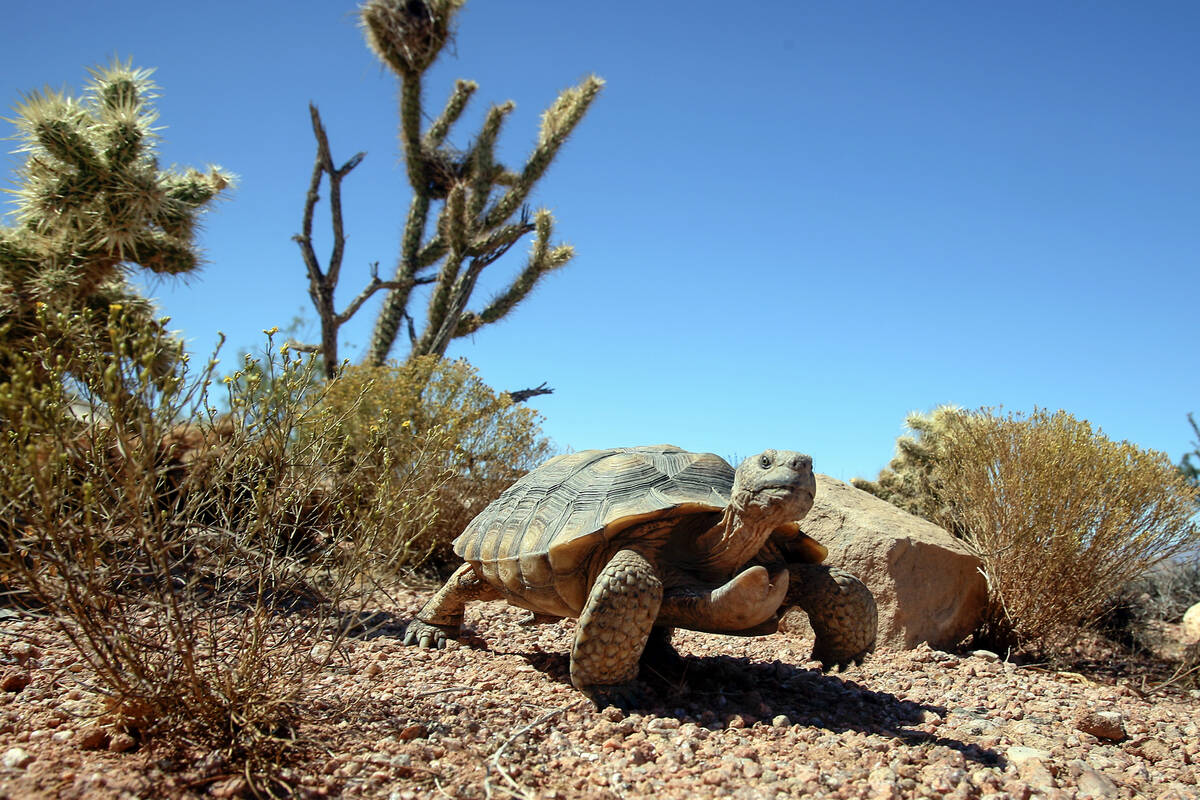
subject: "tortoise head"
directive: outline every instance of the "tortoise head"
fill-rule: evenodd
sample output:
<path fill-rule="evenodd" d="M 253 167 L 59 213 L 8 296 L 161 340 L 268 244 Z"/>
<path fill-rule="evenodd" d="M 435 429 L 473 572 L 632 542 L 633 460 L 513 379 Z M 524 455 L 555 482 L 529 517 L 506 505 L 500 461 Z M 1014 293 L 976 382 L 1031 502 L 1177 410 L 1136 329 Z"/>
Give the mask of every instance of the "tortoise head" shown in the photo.
<path fill-rule="evenodd" d="M 710 564 L 725 570 L 735 569 L 755 556 L 777 528 L 802 519 L 812 507 L 816 486 L 811 457 L 794 451 L 768 450 L 743 461 L 736 470 L 729 503 L 720 525 L 701 538 L 699 544 Z"/>
<path fill-rule="evenodd" d="M 731 505 L 742 515 L 744 523 L 767 526 L 769 531 L 782 524 L 802 519 L 812 507 L 816 486 L 811 457 L 797 452 L 771 449 L 746 459 L 737 468 L 731 494 Z"/>

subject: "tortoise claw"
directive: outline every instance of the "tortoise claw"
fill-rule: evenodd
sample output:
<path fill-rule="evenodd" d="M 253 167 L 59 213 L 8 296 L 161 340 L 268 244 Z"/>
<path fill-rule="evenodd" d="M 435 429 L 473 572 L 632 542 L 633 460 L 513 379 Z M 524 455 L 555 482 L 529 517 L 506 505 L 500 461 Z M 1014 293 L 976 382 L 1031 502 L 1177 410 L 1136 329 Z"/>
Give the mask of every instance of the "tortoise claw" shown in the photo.
<path fill-rule="evenodd" d="M 414 645 L 424 649 L 445 649 L 448 640 L 454 638 L 453 633 L 440 626 L 414 619 L 409 624 L 406 630 L 403 643 L 410 646 Z"/>

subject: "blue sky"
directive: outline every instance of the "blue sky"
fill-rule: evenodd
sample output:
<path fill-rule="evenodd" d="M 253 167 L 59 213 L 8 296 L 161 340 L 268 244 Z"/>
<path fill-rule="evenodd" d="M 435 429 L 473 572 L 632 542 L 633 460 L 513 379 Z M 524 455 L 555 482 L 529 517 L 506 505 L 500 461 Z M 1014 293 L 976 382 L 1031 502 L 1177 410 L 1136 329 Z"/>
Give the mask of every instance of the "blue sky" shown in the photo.
<path fill-rule="evenodd" d="M 542 184 L 535 201 L 555 211 L 558 237 L 577 246 L 576 261 L 547 279 L 508 319 L 452 346 L 496 388 L 517 389 L 547 381 L 556 392 L 535 401 L 557 446 L 574 449 L 665 442 L 733 457 L 776 446 L 811 452 L 818 470 L 842 478 L 874 474 L 890 458 L 906 412 L 945 403 L 1068 410 L 1110 434 L 1179 457 L 1192 440 L 1185 413 L 1200 410 L 1196 307 L 1200 220 L 1200 6 L 1190 2 L 760 2 L 568 3 L 472 0 L 461 15 L 456 43 L 431 71 L 425 92 L 436 111 L 456 77 L 476 79 L 481 87 L 455 141 L 465 145 L 488 104 L 512 98 L 518 105 L 502 136 L 502 157 L 518 164 L 535 138 L 538 115 L 560 90 L 594 71 L 608 86 Z M 32 88 L 82 86 L 86 67 L 119 56 L 157 70 L 163 163 L 219 164 L 241 176 L 237 189 L 206 218 L 202 242 L 209 263 L 196 278 L 146 285 L 198 353 L 209 351 L 219 329 L 228 335 L 227 362 L 302 311 L 314 320 L 295 242 L 314 151 L 306 103 L 318 103 L 339 162 L 364 149 L 367 159 L 344 183 L 349 243 L 338 297 L 344 306 L 367 280 L 369 263 L 393 266 L 408 199 L 395 135 L 397 84 L 365 48 L 351 2 L 17 2 L 7 4 L 0 40 L 0 92 L 7 107 Z M 343 330 L 344 356 L 359 358 L 374 319 L 374 303 Z M 523 262 L 516 251 L 491 267 L 477 295 L 482 304 Z"/>

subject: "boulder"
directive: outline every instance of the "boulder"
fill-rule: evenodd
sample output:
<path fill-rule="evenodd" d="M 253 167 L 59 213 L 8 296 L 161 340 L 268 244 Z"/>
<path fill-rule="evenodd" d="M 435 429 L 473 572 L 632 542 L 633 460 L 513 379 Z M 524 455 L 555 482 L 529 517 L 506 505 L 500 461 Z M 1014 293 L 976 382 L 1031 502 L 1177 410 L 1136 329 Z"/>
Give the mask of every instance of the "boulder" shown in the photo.
<path fill-rule="evenodd" d="M 1193 644 L 1200 643 L 1200 603 L 1196 603 L 1189 608 L 1185 613 L 1182 620 L 1182 631 L 1181 629 L 1182 641 L 1186 644 Z"/>
<path fill-rule="evenodd" d="M 879 610 L 878 648 L 885 649 L 910 649 L 925 641 L 933 648 L 950 649 L 973 631 L 979 622 L 987 599 L 986 580 L 980 571 L 981 561 L 945 530 L 921 518 L 908 514 L 887 502 L 826 475 L 818 474 L 815 504 L 800 527 L 829 550 L 825 563 L 845 569 L 860 578 L 873 591 Z"/>

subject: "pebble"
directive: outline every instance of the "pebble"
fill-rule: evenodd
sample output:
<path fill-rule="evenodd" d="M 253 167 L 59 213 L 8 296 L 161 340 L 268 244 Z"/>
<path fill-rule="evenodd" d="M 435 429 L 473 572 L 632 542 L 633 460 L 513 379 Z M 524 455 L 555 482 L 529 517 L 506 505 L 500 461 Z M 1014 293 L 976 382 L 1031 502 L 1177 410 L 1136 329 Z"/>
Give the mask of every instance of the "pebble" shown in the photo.
<path fill-rule="evenodd" d="M 121 753 L 126 752 L 136 747 L 137 742 L 129 733 L 115 733 L 110 739 L 108 745 L 108 751 L 115 753 Z"/>
<path fill-rule="evenodd" d="M 29 659 L 41 656 L 41 651 L 29 642 L 20 641 L 13 644 L 9 649 L 10 655 L 20 664 L 24 665 Z"/>
<path fill-rule="evenodd" d="M 1112 741 L 1121 741 L 1127 736 L 1122 715 L 1115 711 L 1087 711 L 1076 720 L 1075 725 L 1077 729 L 1101 739 Z"/>
<path fill-rule="evenodd" d="M 1105 775 L 1099 771 L 1091 764 L 1082 760 L 1073 760 L 1069 765 L 1072 773 L 1075 777 L 1079 798 L 1093 798 L 1097 800 L 1108 800 L 1108 798 L 1115 798 L 1119 792 L 1118 787 Z"/>
<path fill-rule="evenodd" d="M 0 690 L 7 692 L 19 692 L 26 688 L 31 682 L 31 678 L 28 672 L 17 670 L 5 671 L 3 677 L 0 677 Z"/>
<path fill-rule="evenodd" d="M 87 749 L 100 749 L 106 747 L 109 735 L 108 731 L 98 727 L 93 727 L 89 726 L 81 729 L 77 735 L 77 743 L 80 748 Z"/>
<path fill-rule="evenodd" d="M 408 725 L 401 730 L 398 736 L 399 740 L 406 741 L 428 737 L 429 733 L 428 729 L 424 724 L 418 723 L 414 723 Z"/>
<path fill-rule="evenodd" d="M 34 761 L 34 757 L 24 749 L 19 747 L 14 747 L 5 751 L 0 758 L 0 762 L 4 767 L 14 769 L 25 769 L 28 765 Z"/>

